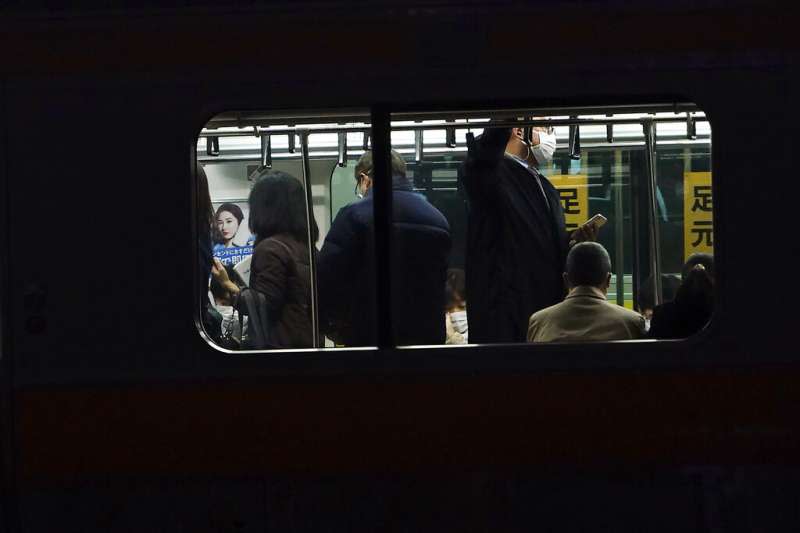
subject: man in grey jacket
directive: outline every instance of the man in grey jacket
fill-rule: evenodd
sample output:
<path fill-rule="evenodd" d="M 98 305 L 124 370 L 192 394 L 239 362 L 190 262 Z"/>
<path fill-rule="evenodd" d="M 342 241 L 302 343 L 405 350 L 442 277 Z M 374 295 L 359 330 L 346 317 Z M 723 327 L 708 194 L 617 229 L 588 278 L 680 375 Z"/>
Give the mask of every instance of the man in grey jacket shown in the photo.
<path fill-rule="evenodd" d="M 606 295 L 611 277 L 611 263 L 609 255 L 603 246 L 595 242 L 583 242 L 574 246 L 569 252 L 566 262 L 566 272 L 562 275 L 570 292 L 564 301 L 536 312 L 530 317 L 527 337 L 529 342 L 555 342 L 600 341 L 620 340 L 642 338 L 645 333 L 644 318 L 639 314 L 607 301 Z"/>

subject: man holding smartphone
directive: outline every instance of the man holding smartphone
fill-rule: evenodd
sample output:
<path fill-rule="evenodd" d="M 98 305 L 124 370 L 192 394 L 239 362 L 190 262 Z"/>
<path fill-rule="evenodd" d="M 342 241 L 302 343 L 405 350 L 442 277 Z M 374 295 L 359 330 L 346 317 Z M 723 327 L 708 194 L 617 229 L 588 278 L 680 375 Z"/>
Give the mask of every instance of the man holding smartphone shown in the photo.
<path fill-rule="evenodd" d="M 525 342 L 529 317 L 539 310 L 562 301 L 566 291 L 561 277 L 570 243 L 596 239 L 597 227 L 593 224 L 584 224 L 570 234 L 566 231 L 564 215 L 557 189 L 537 170 L 539 166 L 551 160 L 556 146 L 556 138 L 551 128 L 533 128 L 530 141 L 525 139 L 523 128 L 489 128 L 478 139 L 468 134 L 468 154 L 460 174 L 460 184 L 467 197 L 468 227 L 466 262 L 466 279 L 470 325 L 470 342 L 482 343 L 505 342 Z"/>

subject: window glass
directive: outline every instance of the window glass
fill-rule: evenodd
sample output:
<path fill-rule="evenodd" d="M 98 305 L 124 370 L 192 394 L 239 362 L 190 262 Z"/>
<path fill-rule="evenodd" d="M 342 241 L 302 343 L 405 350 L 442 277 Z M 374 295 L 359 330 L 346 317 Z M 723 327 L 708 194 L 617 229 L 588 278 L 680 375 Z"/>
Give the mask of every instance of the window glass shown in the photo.
<path fill-rule="evenodd" d="M 332 122 L 324 112 L 316 120 L 306 114 L 295 121 L 285 118 L 272 120 L 267 113 L 236 113 L 238 126 L 217 126 L 223 121 L 212 119 L 197 140 L 197 163 L 200 302 L 203 328 L 214 343 L 230 350 L 269 350 L 374 345 L 374 320 L 360 314 L 374 299 L 374 283 L 362 270 L 367 259 L 374 256 L 373 235 L 369 221 L 359 217 L 352 205 L 355 201 L 353 170 L 354 162 L 363 152 L 365 135 L 369 136 L 368 112 L 360 112 L 344 123 Z M 345 199 L 341 191 L 349 188 L 349 197 Z"/>
<path fill-rule="evenodd" d="M 652 113 L 644 109 L 636 113 L 538 115 L 533 111 L 510 115 L 497 111 L 478 116 L 452 115 L 436 121 L 408 113 L 393 116 L 391 138 L 393 151 L 393 249 L 392 298 L 395 342 L 399 345 L 418 345 L 471 343 L 628 340 L 647 337 L 655 305 L 665 303 L 655 319 L 662 325 L 681 320 L 687 312 L 674 305 L 684 263 L 693 252 L 711 252 L 710 129 L 702 114 L 694 111 L 696 137 L 688 139 L 685 113 Z M 572 233 L 598 213 L 606 218 L 595 239 L 602 249 L 592 245 L 573 246 L 590 235 Z M 660 337 L 684 337 L 694 332 L 685 328 L 678 332 L 671 326 L 653 331 Z M 555 126 L 520 124 L 518 131 L 511 127 L 521 118 L 557 121 Z M 696 297 L 711 293 L 702 289 L 714 279 L 702 278 Z M 571 272 L 577 280 L 571 282 L 566 258 L 575 247 Z M 649 142 L 645 128 L 653 120 L 654 142 Z M 556 148 L 549 158 L 545 148 L 554 141 Z M 662 281 L 656 298 L 655 273 Z M 484 128 L 489 120 L 504 128 Z"/>
<path fill-rule="evenodd" d="M 689 105 L 667 113 L 645 107 L 588 115 L 575 110 L 524 110 L 392 115 L 391 127 L 392 221 L 389 271 L 377 273 L 373 185 L 376 178 L 369 114 L 302 116 L 272 120 L 268 114 L 235 113 L 235 121 L 212 119 L 197 140 L 197 162 L 200 312 L 206 333 L 216 344 L 231 350 L 257 350 L 376 346 L 379 320 L 387 320 L 376 304 L 376 288 L 390 283 L 392 341 L 398 346 L 480 343 L 573 342 L 686 337 L 703 328 L 713 307 L 713 209 L 710 160 L 711 129 L 703 114 Z"/>

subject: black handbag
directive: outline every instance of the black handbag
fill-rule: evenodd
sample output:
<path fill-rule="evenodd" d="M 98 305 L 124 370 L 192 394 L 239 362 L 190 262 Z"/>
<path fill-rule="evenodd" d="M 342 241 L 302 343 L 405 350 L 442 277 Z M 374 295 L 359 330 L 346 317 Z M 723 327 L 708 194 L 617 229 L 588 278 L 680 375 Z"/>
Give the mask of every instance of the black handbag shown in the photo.
<path fill-rule="evenodd" d="M 270 335 L 271 329 L 269 323 L 269 315 L 265 296 L 254 289 L 248 288 L 243 288 L 239 294 L 238 305 L 239 320 L 242 327 L 242 331 L 244 331 L 243 321 L 245 316 L 248 316 L 247 337 L 241 341 L 241 349 L 252 350 L 262 350 L 276 347 L 270 340 Z"/>

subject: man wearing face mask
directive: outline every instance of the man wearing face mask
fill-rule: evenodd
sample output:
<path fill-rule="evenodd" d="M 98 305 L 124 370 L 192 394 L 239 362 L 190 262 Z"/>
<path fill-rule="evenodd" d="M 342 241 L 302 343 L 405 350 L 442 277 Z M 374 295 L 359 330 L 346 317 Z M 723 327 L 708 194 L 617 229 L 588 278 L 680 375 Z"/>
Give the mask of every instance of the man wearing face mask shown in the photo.
<path fill-rule="evenodd" d="M 449 225 L 445 217 L 423 196 L 413 191 L 412 183 L 406 176 L 406 163 L 396 151 L 391 151 L 392 189 L 392 267 L 391 272 L 393 331 L 394 342 L 399 345 L 440 344 L 445 342 L 445 323 L 442 318 L 445 302 L 445 282 L 451 241 Z M 389 275 L 385 272 L 377 272 L 375 267 L 374 198 L 372 191 L 374 168 L 371 151 L 366 151 L 355 167 L 356 194 L 360 199 L 342 208 L 333 221 L 318 257 L 318 289 L 322 330 L 331 339 L 346 346 L 371 346 L 377 342 L 377 322 L 382 311 L 376 308 L 375 296 L 376 276 Z"/>
<path fill-rule="evenodd" d="M 466 195 L 468 212 L 468 228 L 466 262 L 466 285 L 469 296 L 470 342 L 482 343 L 503 342 L 525 342 L 529 318 L 533 313 L 562 301 L 565 295 L 562 274 L 570 241 L 596 240 L 593 226 L 583 225 L 570 235 L 566 230 L 564 214 L 557 190 L 537 169 L 551 160 L 556 146 L 556 139 L 552 129 L 534 128 L 529 141 L 524 138 L 523 128 L 490 128 L 477 138 L 468 133 L 468 155 L 460 173 L 460 184 Z"/>

